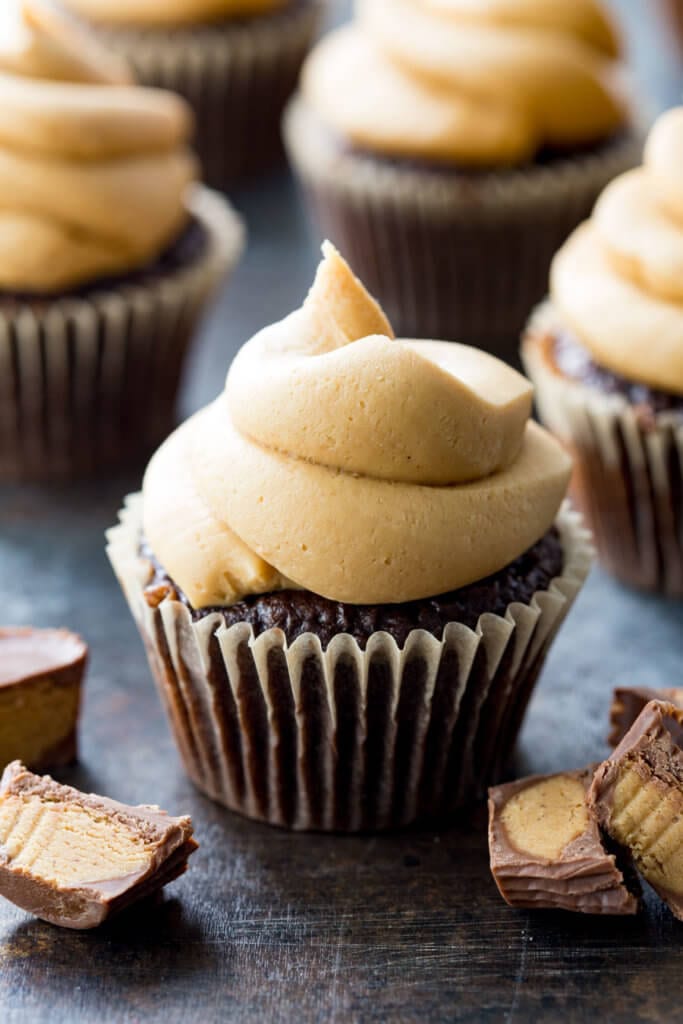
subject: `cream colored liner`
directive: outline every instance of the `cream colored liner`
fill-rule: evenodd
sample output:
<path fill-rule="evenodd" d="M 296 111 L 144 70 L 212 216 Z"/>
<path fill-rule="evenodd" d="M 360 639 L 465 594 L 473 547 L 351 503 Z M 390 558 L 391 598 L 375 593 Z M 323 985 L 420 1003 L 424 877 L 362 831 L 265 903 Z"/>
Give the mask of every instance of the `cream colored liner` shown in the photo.
<path fill-rule="evenodd" d="M 548 302 L 537 309 L 530 322 L 522 346 L 522 357 L 527 373 L 534 382 L 540 419 L 569 447 L 575 461 L 574 493 L 594 533 L 599 557 L 609 571 L 631 586 L 657 590 L 671 596 L 683 597 L 683 418 L 667 411 L 644 419 L 643 410 L 619 394 L 608 394 L 552 370 L 538 344 L 558 328 L 558 315 Z"/>
<path fill-rule="evenodd" d="M 41 298 L 32 301 L 0 301 L 0 478 L 51 478 L 97 471 L 148 451 L 171 429 L 175 398 L 184 356 L 209 297 L 241 253 L 244 231 L 238 217 L 220 195 L 198 186 L 190 202 L 191 212 L 205 231 L 208 239 L 205 253 L 188 268 L 163 272 L 146 282 L 108 286 L 85 297 Z"/>
<path fill-rule="evenodd" d="M 477 345 L 515 361 L 519 335 L 531 309 L 545 294 L 551 258 L 572 230 L 589 215 L 599 194 L 613 177 L 641 162 L 642 138 L 635 130 L 599 151 L 525 168 L 474 174 L 462 174 L 364 154 L 347 146 L 324 127 L 297 96 L 285 112 L 284 135 L 289 155 L 307 193 L 321 236 L 331 238 L 381 304 L 399 336 L 451 339 Z"/>
<path fill-rule="evenodd" d="M 549 646 L 589 571 L 592 554 L 589 538 L 577 515 L 565 504 L 557 519 L 565 554 L 565 571 L 527 605 L 511 603 L 504 617 L 482 614 L 476 632 L 457 622 L 447 624 L 441 642 L 423 630 L 412 630 L 402 651 L 385 631 L 370 636 L 365 652 L 347 633 L 335 637 L 325 652 L 314 633 L 303 634 L 289 647 L 281 630 L 273 628 L 256 637 L 247 623 L 227 627 L 218 611 L 194 622 L 186 605 L 168 598 L 152 610 L 143 597 L 151 568 L 139 553 L 142 495 L 132 495 L 120 515 L 120 524 L 109 531 L 107 550 L 145 644 L 151 667 L 186 769 L 198 787 L 225 806 L 253 818 L 296 829 L 353 831 L 386 829 L 430 817 L 442 817 L 478 797 L 498 778 L 512 749 L 530 695 Z"/>
<path fill-rule="evenodd" d="M 204 181 L 217 188 L 223 188 L 237 178 L 259 171 L 282 155 L 279 123 L 283 108 L 296 86 L 301 66 L 315 35 L 321 12 L 321 0 L 299 0 L 290 7 L 270 14 L 206 25 L 159 28 L 91 26 L 107 44 L 130 61 L 141 84 L 170 89 L 186 98 L 196 114 L 195 146 L 202 161 Z"/>

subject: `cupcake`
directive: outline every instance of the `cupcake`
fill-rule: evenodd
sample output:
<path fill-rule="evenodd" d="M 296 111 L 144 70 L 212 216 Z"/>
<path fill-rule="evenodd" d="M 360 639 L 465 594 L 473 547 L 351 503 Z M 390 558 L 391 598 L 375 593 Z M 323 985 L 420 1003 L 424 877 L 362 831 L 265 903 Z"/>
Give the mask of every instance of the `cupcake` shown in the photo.
<path fill-rule="evenodd" d="M 295 89 L 302 63 L 313 39 L 320 12 L 320 0 L 61 0 L 64 6 L 83 18 L 117 51 L 129 59 L 142 83 L 171 89 L 186 98 L 196 116 L 196 144 L 207 183 L 220 190 L 273 166 L 283 157 L 280 125 L 283 109 Z"/>
<path fill-rule="evenodd" d="M 111 57 L 40 0 L 26 0 L 2 7 L 0 41 L 0 188 L 3 198 L 0 214 L 0 479 L 45 479 L 87 473 L 112 467 L 149 453 L 172 426 L 175 397 L 185 353 L 209 296 L 241 251 L 241 223 L 222 198 L 197 185 L 197 166 L 187 144 L 193 121 L 184 101 L 170 94 L 133 85 L 121 60 Z"/>
<path fill-rule="evenodd" d="M 683 219 L 683 107 L 666 113 L 655 126 L 646 145 L 644 166 L 616 179 L 599 199 L 592 218 L 578 229 L 557 255 L 552 268 L 549 301 L 534 315 L 523 343 L 523 360 L 536 386 L 540 417 L 568 446 L 575 460 L 573 492 L 593 528 L 600 558 L 607 569 L 627 584 L 675 596 L 683 596 Z"/>
<path fill-rule="evenodd" d="M 543 5 L 517 0 L 496 0 L 478 5 L 410 0 L 359 0 L 354 23 L 325 37 L 304 65 L 300 89 L 287 112 L 285 130 L 289 152 L 322 233 L 335 241 L 379 299 L 401 335 L 462 340 L 509 358 L 516 358 L 519 334 L 530 310 L 544 296 L 551 257 L 573 228 L 588 215 L 600 191 L 614 176 L 638 162 L 640 149 L 617 77 L 618 42 L 613 27 L 596 0 L 569 0 Z"/>
<path fill-rule="evenodd" d="M 528 380 L 486 353 L 453 343 L 396 340 L 382 311 L 330 245 L 323 262 L 303 307 L 255 336 L 239 351 L 220 397 L 170 436 L 148 466 L 142 494 L 129 499 L 118 526 L 109 533 L 109 554 L 143 639 L 186 769 L 201 790 L 235 811 L 290 828 L 350 831 L 383 829 L 446 816 L 482 794 L 505 766 L 549 646 L 587 572 L 591 552 L 577 516 L 562 504 L 570 472 L 570 458 L 550 435 L 530 421 L 531 389 Z"/>

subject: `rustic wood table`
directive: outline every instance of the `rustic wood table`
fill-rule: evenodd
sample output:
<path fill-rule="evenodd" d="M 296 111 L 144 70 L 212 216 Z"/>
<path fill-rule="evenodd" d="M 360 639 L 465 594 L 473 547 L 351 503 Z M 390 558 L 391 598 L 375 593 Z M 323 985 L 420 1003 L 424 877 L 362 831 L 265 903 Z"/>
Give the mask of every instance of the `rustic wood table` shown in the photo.
<path fill-rule="evenodd" d="M 65 781 L 130 802 L 157 802 L 173 812 L 191 812 L 201 844 L 187 875 L 156 900 L 146 902 L 96 933 L 68 933 L 36 921 L 8 904 L 0 903 L 0 1013 L 3 1024 L 162 1021 L 324 1022 L 559 1021 L 666 1021 L 682 1019 L 678 983 L 683 967 L 683 928 L 650 896 L 645 914 L 636 920 L 604 920 L 551 913 L 514 912 L 503 904 L 488 873 L 484 808 L 445 832 L 350 838 L 290 834 L 241 820 L 198 795 L 181 771 L 134 627 L 104 555 L 103 535 L 126 492 L 139 486 L 139 471 L 124 478 L 66 488 L 0 488 L 0 618 L 7 623 L 67 625 L 84 633 L 92 652 L 83 719 L 80 765 L 59 775 Z M 595 570 L 555 647 L 530 710 L 517 755 L 518 773 L 579 766 L 603 756 L 610 693 L 614 683 L 680 684 L 683 659 L 683 606 L 629 593 Z M 183 413 L 214 397 L 233 352 L 255 329 L 291 310 L 305 293 L 316 259 L 290 180 L 284 175 L 236 198 L 250 223 L 251 249 L 199 344 L 185 385 Z M 654 18 L 638 0 L 622 0 L 621 7 L 635 30 L 637 66 L 659 108 L 680 99 L 682 79 Z"/>

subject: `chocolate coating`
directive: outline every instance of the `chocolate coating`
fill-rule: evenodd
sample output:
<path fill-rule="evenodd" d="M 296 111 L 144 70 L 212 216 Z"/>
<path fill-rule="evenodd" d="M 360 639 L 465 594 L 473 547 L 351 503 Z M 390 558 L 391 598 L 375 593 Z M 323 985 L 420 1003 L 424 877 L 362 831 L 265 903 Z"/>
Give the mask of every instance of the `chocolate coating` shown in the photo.
<path fill-rule="evenodd" d="M 552 776 L 533 776 L 489 790 L 489 846 L 491 870 L 501 895 L 509 905 L 520 908 L 558 909 L 589 914 L 632 915 L 639 911 L 638 891 L 628 870 L 622 870 L 614 853 L 608 852 L 595 819 L 589 814 L 587 827 L 553 859 L 536 856 L 513 845 L 503 821 L 503 812 L 509 801 L 518 794 L 546 780 L 565 778 L 578 781 L 587 793 L 592 777 L 592 768 Z"/>
<path fill-rule="evenodd" d="M 670 703 L 683 708 L 683 689 L 671 688 L 664 688 L 658 689 L 643 687 L 619 687 L 614 690 L 613 699 L 610 712 L 610 721 L 611 729 L 608 739 L 608 743 L 615 748 L 622 740 L 647 704 L 654 700 Z"/>
<path fill-rule="evenodd" d="M 618 844 L 630 845 L 636 866 L 679 920 L 683 920 L 683 890 L 677 892 L 662 884 L 660 879 L 667 866 L 664 853 L 657 851 L 658 842 L 670 827 L 677 827 L 683 811 L 683 710 L 670 703 L 651 701 L 645 707 L 609 758 L 597 769 L 587 798 L 602 827 Z M 639 780 L 639 795 L 650 792 L 653 796 L 648 805 L 632 801 L 625 808 L 616 806 L 617 788 L 628 774 Z M 667 812 L 671 818 L 666 826 L 661 820 L 649 822 L 653 813 L 664 808 L 669 796 L 674 796 L 678 810 L 673 807 Z M 623 819 L 633 840 L 625 843 L 621 831 Z M 672 852 L 678 857 L 683 843 L 682 839 L 680 845 Z"/>
<path fill-rule="evenodd" d="M 153 806 L 129 806 L 92 794 L 85 794 L 56 782 L 48 776 L 36 776 L 16 760 L 6 767 L 0 783 L 0 803 L 7 797 L 19 797 L 24 801 L 36 800 L 51 807 L 60 806 L 64 815 L 71 808 L 95 812 L 99 820 L 105 819 L 112 828 L 124 829 L 144 840 L 149 853 L 143 866 L 126 876 L 79 884 L 63 884 L 59 882 L 57 865 L 48 879 L 31 868 L 14 865 L 11 851 L 0 844 L 0 895 L 38 917 L 55 925 L 79 930 L 93 928 L 132 903 L 167 884 L 186 870 L 188 858 L 198 846 L 192 835 L 192 823 L 188 817 L 174 818 Z M 97 850 L 93 848 L 93 859 L 97 864 Z"/>
<path fill-rule="evenodd" d="M 400 604 L 356 605 L 328 600 L 308 591 L 289 590 L 251 597 L 228 607 L 194 609 L 156 560 L 146 544 L 141 544 L 141 554 L 150 561 L 152 569 L 147 591 L 149 603 L 157 603 L 171 591 L 189 607 L 195 621 L 215 612 L 222 614 L 227 626 L 240 622 L 252 624 L 256 636 L 273 627 L 282 629 L 289 644 L 304 633 L 311 632 L 318 636 L 324 648 L 339 633 L 350 633 L 363 648 L 372 634 L 382 630 L 389 632 L 401 647 L 413 629 L 423 629 L 440 639 L 448 622 L 460 622 L 473 629 L 484 612 L 503 616 L 509 604 L 516 601 L 528 605 L 535 592 L 546 590 L 553 579 L 562 574 L 564 559 L 561 538 L 554 527 L 529 550 L 497 573 L 483 580 L 443 595 Z"/>
<path fill-rule="evenodd" d="M 35 768 L 55 767 L 73 762 L 77 756 L 77 728 L 83 678 L 88 656 L 87 644 L 77 634 L 61 629 L 37 629 L 29 627 L 0 627 L 0 767 L 18 758 Z"/>

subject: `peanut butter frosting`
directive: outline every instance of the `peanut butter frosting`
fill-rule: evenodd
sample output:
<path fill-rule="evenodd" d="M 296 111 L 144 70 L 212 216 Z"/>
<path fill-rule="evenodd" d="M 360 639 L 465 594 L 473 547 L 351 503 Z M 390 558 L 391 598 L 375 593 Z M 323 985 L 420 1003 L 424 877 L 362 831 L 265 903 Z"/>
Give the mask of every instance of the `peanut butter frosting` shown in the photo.
<path fill-rule="evenodd" d="M 295 585 L 334 600 L 356 603 L 396 603 L 440 594 L 478 580 L 504 567 L 535 543 L 552 524 L 567 487 L 571 463 L 557 442 L 529 419 L 532 395 L 528 380 L 485 352 L 449 342 L 396 340 L 384 314 L 328 242 L 314 283 L 301 309 L 257 334 L 243 347 L 231 367 L 223 394 L 173 434 L 151 460 L 144 481 L 143 529 L 152 550 L 195 607 L 232 604 L 243 597 Z"/>
<path fill-rule="evenodd" d="M 93 22 L 114 25 L 124 25 L 144 27 L 183 26 L 265 14 L 282 9 L 290 0 L 62 0 L 65 6 L 77 14 Z"/>
<path fill-rule="evenodd" d="M 186 194 L 198 171 L 187 145 L 193 122 L 187 105 L 173 94 L 133 85 L 126 67 L 44 0 L 5 0 L 0 20 L 0 289 L 41 293 L 55 293 L 103 276 L 127 272 L 154 259 L 179 233 L 187 217 Z"/>
<path fill-rule="evenodd" d="M 658 120 L 646 144 L 643 166 L 614 179 L 599 200 L 591 220 L 579 227 L 555 258 L 551 276 L 551 293 L 555 306 L 599 364 L 626 378 L 670 393 L 683 394 L 683 178 L 683 107 L 669 111 Z"/>
<path fill-rule="evenodd" d="M 570 3 L 538 0 L 357 0 L 355 22 L 327 36 L 307 59 L 302 78 L 302 94 L 323 121 L 355 145 L 386 155 L 471 166 L 502 166 L 528 162 L 544 145 L 566 149 L 599 141 L 616 133 L 628 118 L 616 67 L 619 45 L 612 23 L 596 0 L 574 0 Z"/>

